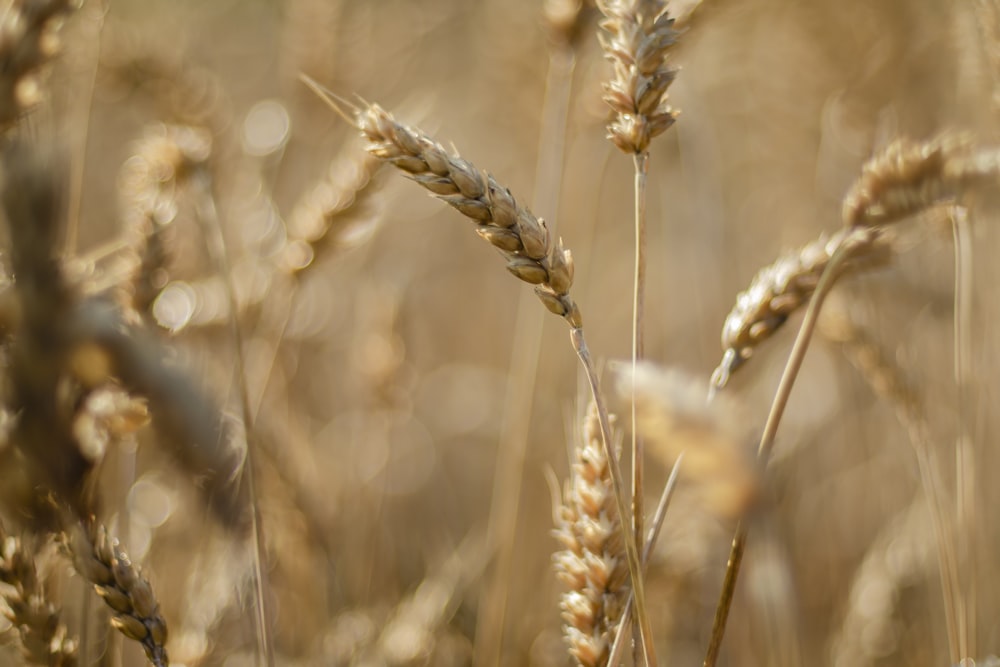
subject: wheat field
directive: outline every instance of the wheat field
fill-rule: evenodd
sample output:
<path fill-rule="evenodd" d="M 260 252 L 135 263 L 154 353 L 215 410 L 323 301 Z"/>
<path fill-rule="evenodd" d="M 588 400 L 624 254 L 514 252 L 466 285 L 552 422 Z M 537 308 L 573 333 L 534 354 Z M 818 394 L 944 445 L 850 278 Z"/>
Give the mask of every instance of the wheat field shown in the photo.
<path fill-rule="evenodd" d="M 995 353 L 1000 205 L 1000 4 L 994 0 L 283 0 L 0 0 L 0 665 L 314 666 L 823 665 L 1000 665 L 1000 485 L 995 485 L 999 356 Z"/>

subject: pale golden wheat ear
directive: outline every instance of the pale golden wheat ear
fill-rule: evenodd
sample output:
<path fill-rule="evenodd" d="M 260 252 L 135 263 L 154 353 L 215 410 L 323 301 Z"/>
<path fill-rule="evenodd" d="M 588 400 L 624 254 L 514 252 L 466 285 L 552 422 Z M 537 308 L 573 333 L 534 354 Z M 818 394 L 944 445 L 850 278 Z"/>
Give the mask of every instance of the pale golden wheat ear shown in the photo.
<path fill-rule="evenodd" d="M 674 20 L 667 14 L 667 3 L 663 0 L 598 0 L 597 5 L 605 17 L 601 24 L 603 31 L 599 36 L 604 51 L 614 67 L 614 77 L 605 87 L 604 99 L 616 114 L 608 126 L 608 137 L 624 152 L 631 154 L 645 153 L 652 139 L 667 130 L 675 121 L 677 114 L 668 104 L 666 91 L 676 76 L 676 69 L 666 65 L 665 58 L 668 48 L 674 44 L 679 33 L 673 28 Z"/>
<path fill-rule="evenodd" d="M 1000 170 L 1000 152 L 997 148 L 980 146 L 971 135 L 948 131 L 922 143 L 907 139 L 897 139 L 871 158 L 863 167 L 861 175 L 844 198 L 843 217 L 846 226 L 869 226 L 890 223 L 915 214 L 931 206 L 958 200 L 968 189 L 985 184 L 996 187 Z"/>
<path fill-rule="evenodd" d="M 556 575 L 567 587 L 560 604 L 564 622 L 564 632 L 570 654 L 580 667 L 595 667 L 606 664 L 627 597 L 628 568 L 621 537 L 620 520 L 615 504 L 608 461 L 602 442 L 596 405 L 592 404 L 588 407 L 575 448 L 570 478 L 564 490 L 562 501 L 556 512 L 557 529 L 553 532 L 563 549 L 553 557 Z"/>
<path fill-rule="evenodd" d="M 723 357 L 712 377 L 713 385 L 720 388 L 727 384 L 732 374 L 751 357 L 755 349 L 775 334 L 794 313 L 805 307 L 838 248 L 844 247 L 849 254 L 836 270 L 841 274 L 853 274 L 888 264 L 891 257 L 891 239 L 875 230 L 852 231 L 842 230 L 829 236 L 825 234 L 798 249 L 784 254 L 774 262 L 759 271 L 748 288 L 737 296 L 735 305 L 726 318 L 721 335 Z"/>
<path fill-rule="evenodd" d="M 17 630 L 22 655 L 28 663 L 53 667 L 75 667 L 78 663 L 77 642 L 68 635 L 66 626 L 61 621 L 59 607 L 51 601 L 39 576 L 36 566 L 36 560 L 40 555 L 41 538 L 37 536 L 25 539 L 8 534 L 4 526 L 0 525 L 0 581 L 7 586 L 0 592 L 6 607 L 4 613 Z"/>
<path fill-rule="evenodd" d="M 709 511 L 724 519 L 739 518 L 752 507 L 759 490 L 758 472 L 753 458 L 753 435 L 748 426 L 751 422 L 743 405 L 735 397 L 720 394 L 709 400 L 709 385 L 703 380 L 677 369 L 668 368 L 646 361 L 638 364 L 633 375 L 630 364 L 616 363 L 610 367 L 609 390 L 613 398 L 613 404 L 624 408 L 635 398 L 637 432 L 648 442 L 648 451 L 668 468 L 683 456 L 683 476 L 694 486 Z"/>

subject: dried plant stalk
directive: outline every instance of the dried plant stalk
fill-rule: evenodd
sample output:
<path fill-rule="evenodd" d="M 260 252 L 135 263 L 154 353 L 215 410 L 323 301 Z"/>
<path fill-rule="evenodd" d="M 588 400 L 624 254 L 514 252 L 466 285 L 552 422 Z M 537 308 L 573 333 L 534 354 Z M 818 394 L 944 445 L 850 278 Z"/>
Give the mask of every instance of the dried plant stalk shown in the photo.
<path fill-rule="evenodd" d="M 575 450 L 576 459 L 557 516 L 557 529 L 553 532 L 564 549 L 554 555 L 556 576 L 570 588 L 562 597 L 561 606 L 569 652 L 580 667 L 595 667 L 606 664 L 627 595 L 627 563 L 623 546 L 619 515 L 616 508 L 608 461 L 602 443 L 600 426 L 596 405 L 591 404 L 584 419 L 581 439 Z"/>
<path fill-rule="evenodd" d="M 8 0 L 0 6 L 0 69 L 3 73 L 0 77 L 0 131 L 5 131 L 15 124 L 22 113 L 40 101 L 42 96 L 38 73 L 39 68 L 58 53 L 60 47 L 59 32 L 62 17 L 75 9 L 77 3 L 72 0 Z"/>
<path fill-rule="evenodd" d="M 108 537 L 105 527 L 88 521 L 86 525 L 72 524 L 63 539 L 71 554 L 75 568 L 86 580 L 94 585 L 96 591 L 113 613 L 111 624 L 124 635 L 140 643 L 151 663 L 157 667 L 168 667 L 169 661 L 165 646 L 167 635 L 166 623 L 159 611 L 158 602 L 149 583 L 132 563 L 117 541 Z"/>
<path fill-rule="evenodd" d="M 995 148 L 979 147 L 969 135 L 947 132 L 925 142 L 898 139 L 868 161 L 863 167 L 861 175 L 844 198 L 843 217 L 845 224 L 850 226 L 887 224 L 917 213 L 933 205 L 958 199 L 967 188 L 983 182 L 995 182 L 1000 170 L 1000 152 Z"/>
<path fill-rule="evenodd" d="M 845 242 L 848 254 L 838 270 L 842 273 L 849 273 L 887 264 L 891 253 L 890 239 L 874 230 L 858 233 L 842 230 L 830 236 L 825 235 L 795 251 L 785 254 L 772 264 L 760 270 L 747 290 L 737 296 L 736 304 L 727 317 L 723 327 L 721 340 L 724 353 L 722 361 L 712 376 L 713 386 L 720 388 L 725 386 L 731 376 L 753 353 L 757 347 L 776 333 L 792 314 L 804 307 L 813 293 L 834 252 Z"/>
<path fill-rule="evenodd" d="M 587 15 L 587 3 L 582 0 L 542 0 L 542 13 L 543 25 L 550 40 L 555 44 L 564 48 L 571 48 L 580 38 L 584 31 Z"/>
<path fill-rule="evenodd" d="M 7 606 L 6 615 L 18 631 L 23 656 L 29 663 L 54 667 L 75 667 L 78 661 L 76 641 L 68 637 L 65 625 L 60 621 L 60 609 L 50 601 L 39 579 L 35 564 L 37 550 L 28 549 L 22 539 L 7 534 L 6 530 L 0 524 L 0 580 L 10 588 L 3 590 L 2 597 Z"/>
<path fill-rule="evenodd" d="M 651 139 L 662 133 L 674 123 L 677 113 L 667 103 L 667 89 L 675 78 L 677 70 L 665 64 L 665 56 L 669 47 L 674 44 L 679 33 L 673 29 L 674 19 L 668 15 L 665 0 L 599 0 L 597 5 L 605 17 L 601 24 L 603 30 L 600 40 L 607 57 L 614 64 L 614 78 L 605 85 L 604 99 L 616 114 L 608 126 L 608 137 L 623 153 L 636 154 L 645 152 Z"/>
<path fill-rule="evenodd" d="M 137 143 L 134 154 L 124 165 L 120 185 L 125 204 L 130 253 L 128 265 L 124 270 L 130 277 L 130 281 L 119 288 L 123 304 L 148 317 L 153 303 L 167 280 L 166 273 L 170 258 L 170 242 L 168 236 L 178 212 L 177 194 L 192 170 L 204 165 L 211 154 L 211 139 L 207 132 L 190 126 L 158 125 L 146 132 L 144 137 Z"/>

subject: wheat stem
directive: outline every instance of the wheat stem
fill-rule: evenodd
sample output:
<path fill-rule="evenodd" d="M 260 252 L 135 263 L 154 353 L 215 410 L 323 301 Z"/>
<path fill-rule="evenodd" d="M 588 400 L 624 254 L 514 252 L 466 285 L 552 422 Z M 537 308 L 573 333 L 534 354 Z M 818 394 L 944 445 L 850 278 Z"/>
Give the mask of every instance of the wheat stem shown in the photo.
<path fill-rule="evenodd" d="M 594 402 L 597 406 L 605 453 L 608 459 L 617 511 L 622 519 L 621 524 L 635 603 L 645 661 L 648 667 L 655 667 L 657 663 L 645 600 L 641 563 L 635 541 L 629 533 L 624 517 L 628 517 L 628 508 L 625 503 L 624 490 L 624 481 L 620 467 L 614 454 L 607 408 L 601 392 L 595 368 L 585 341 L 583 329 L 576 327 L 571 329 L 571 341 L 586 374 Z"/>
<path fill-rule="evenodd" d="M 806 354 L 824 300 L 836 282 L 839 265 L 851 256 L 851 243 L 852 235 L 844 238 L 832 255 L 813 293 L 777 389 L 760 442 L 757 455 L 760 465 L 766 464 L 773 446 L 777 430 L 790 397 L 793 386 Z M 747 527 L 741 520 L 736 528 L 707 651 L 703 667 L 714 667 L 718 658 L 747 540 Z M 854 233 L 866 233 L 862 230 Z"/>
<path fill-rule="evenodd" d="M 645 257 L 646 235 L 646 190 L 649 156 L 648 150 L 633 156 L 635 169 L 634 187 L 635 209 L 635 250 L 633 296 L 632 341 L 632 395 L 631 408 L 632 486 L 633 532 L 637 541 L 637 548 L 642 549 L 643 521 L 643 467 L 644 457 L 642 440 L 636 433 L 635 381 L 636 364 L 645 357 L 643 327 L 644 321 L 645 283 L 646 261 Z"/>

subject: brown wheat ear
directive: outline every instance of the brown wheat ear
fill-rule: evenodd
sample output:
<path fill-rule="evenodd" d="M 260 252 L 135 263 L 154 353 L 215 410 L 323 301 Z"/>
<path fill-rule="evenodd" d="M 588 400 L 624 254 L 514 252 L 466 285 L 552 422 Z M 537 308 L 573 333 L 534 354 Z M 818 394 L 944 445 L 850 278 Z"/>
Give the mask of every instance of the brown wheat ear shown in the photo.
<path fill-rule="evenodd" d="M 850 253 L 846 262 L 841 264 L 840 273 L 850 273 L 884 265 L 889 261 L 891 250 L 890 238 L 873 230 L 842 230 L 830 236 L 824 235 L 800 248 L 781 256 L 778 260 L 759 271 L 746 291 L 740 293 L 723 326 L 721 341 L 724 353 L 722 361 L 713 374 L 713 385 L 720 388 L 726 385 L 730 377 L 753 353 L 755 349 L 779 330 L 791 315 L 806 305 L 837 248 L 846 243 Z"/>
<path fill-rule="evenodd" d="M 39 579 L 35 564 L 36 550 L 30 550 L 22 539 L 8 535 L 0 524 L 0 580 L 10 588 L 1 594 L 7 607 L 5 614 L 18 631 L 23 656 L 29 663 L 54 667 L 75 667 L 78 662 L 76 641 L 67 637 L 67 629 L 60 619 L 60 610 L 49 600 Z"/>
<path fill-rule="evenodd" d="M 845 197 L 843 205 L 843 220 L 849 226 L 887 224 L 915 214 L 931 206 L 959 199 L 965 190 L 981 183 L 995 183 L 1000 172 L 1000 149 L 978 146 L 969 135 L 947 132 L 925 142 L 897 139 L 863 165 L 862 173 Z"/>
<path fill-rule="evenodd" d="M 87 525 L 73 524 L 68 530 L 69 534 L 64 538 L 76 569 L 85 579 L 94 585 L 96 591 L 113 612 L 111 624 L 124 635 L 140 643 L 151 663 L 157 667 L 168 667 L 169 661 L 165 646 L 167 635 L 166 623 L 159 611 L 158 602 L 149 583 L 132 563 L 117 541 L 110 538 L 103 526 L 88 521 Z"/>
<path fill-rule="evenodd" d="M 535 286 L 535 292 L 547 309 L 565 319 L 573 329 L 583 326 L 580 310 L 569 294 L 573 279 L 573 262 L 571 252 L 563 247 L 561 240 L 553 241 L 544 222 L 526 208 L 519 205 L 509 190 L 460 156 L 449 154 L 441 145 L 419 130 L 402 125 L 377 104 L 367 104 L 354 110 L 354 116 L 346 118 L 361 131 L 369 153 L 403 171 L 414 181 L 476 223 L 478 235 L 495 247 L 507 261 L 507 269 L 517 278 Z M 330 94 L 307 78 L 306 83 L 332 105 L 336 105 Z"/>
<path fill-rule="evenodd" d="M 593 667 L 606 664 L 612 643 L 620 621 L 627 594 L 628 569 L 622 541 L 619 516 L 615 504 L 608 461 L 602 442 L 596 406 L 591 403 L 583 422 L 582 436 L 577 444 L 570 480 L 565 489 L 562 503 L 557 511 L 555 535 L 564 549 L 553 556 L 557 577 L 569 587 L 561 602 L 562 615 L 565 622 L 564 630 L 571 654 L 580 667 Z"/>
<path fill-rule="evenodd" d="M 624 153 L 637 154 L 645 152 L 651 139 L 662 133 L 674 123 L 677 113 L 667 102 L 667 90 L 676 76 L 677 70 L 667 65 L 665 59 L 668 48 L 674 44 L 679 34 L 673 27 L 674 21 L 667 13 L 665 0 L 599 0 L 597 5 L 605 17 L 601 24 L 603 30 L 600 40 L 607 57 L 614 64 L 614 77 L 605 87 L 604 99 L 616 114 L 608 126 L 608 136 Z"/>

